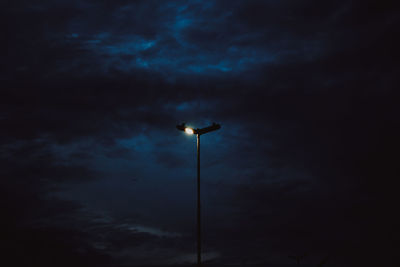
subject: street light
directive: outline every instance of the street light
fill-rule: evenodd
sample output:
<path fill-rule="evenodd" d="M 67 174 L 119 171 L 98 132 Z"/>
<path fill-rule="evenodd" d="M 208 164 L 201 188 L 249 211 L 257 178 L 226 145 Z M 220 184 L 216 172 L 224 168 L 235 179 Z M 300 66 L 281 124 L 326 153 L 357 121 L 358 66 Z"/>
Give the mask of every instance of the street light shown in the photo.
<path fill-rule="evenodd" d="M 190 127 L 186 127 L 185 123 L 180 124 L 182 125 L 176 125 L 177 129 L 183 131 L 188 134 L 193 135 L 191 134 L 196 134 L 197 138 L 197 263 L 198 267 L 201 267 L 201 223 L 200 202 L 200 135 L 213 131 L 220 129 L 222 127 L 218 124 L 214 123 L 210 126 L 200 129 L 199 128 L 195 129 L 194 129 Z"/>
<path fill-rule="evenodd" d="M 186 127 L 185 130 L 186 133 L 189 134 L 194 134 L 194 130 L 191 128 Z"/>

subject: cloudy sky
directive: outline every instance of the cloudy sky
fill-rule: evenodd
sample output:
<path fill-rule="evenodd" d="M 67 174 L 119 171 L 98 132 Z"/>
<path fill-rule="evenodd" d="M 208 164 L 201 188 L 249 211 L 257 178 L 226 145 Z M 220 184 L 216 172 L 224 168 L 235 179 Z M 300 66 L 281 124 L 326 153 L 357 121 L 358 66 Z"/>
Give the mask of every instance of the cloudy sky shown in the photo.
<path fill-rule="evenodd" d="M 400 78 L 398 29 L 400 24 L 396 1 L 237 0 L 203 1 L 63 0 L 41 1 L 11 0 L 0 3 L 0 26 L 3 38 L 0 44 L 0 142 L 1 248 L 8 255 L 0 261 L 12 260 L 16 266 L 115 266 L 192 264 L 196 259 L 196 140 L 175 128 L 182 121 L 194 127 L 204 127 L 214 122 L 221 123 L 221 130 L 202 136 L 202 182 L 203 257 L 207 264 L 245 264 L 282 265 L 296 263 L 287 256 L 308 254 L 301 263 L 315 266 L 328 256 L 327 266 L 395 266 L 400 245 L 399 219 L 397 219 L 400 139 L 398 87 Z"/>

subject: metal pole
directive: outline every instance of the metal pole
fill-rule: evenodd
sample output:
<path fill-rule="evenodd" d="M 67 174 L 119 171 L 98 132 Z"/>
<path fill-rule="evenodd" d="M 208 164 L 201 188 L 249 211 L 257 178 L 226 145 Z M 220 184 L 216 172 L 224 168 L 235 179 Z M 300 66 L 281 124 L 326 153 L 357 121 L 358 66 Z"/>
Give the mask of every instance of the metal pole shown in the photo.
<path fill-rule="evenodd" d="M 201 267 L 201 223 L 200 194 L 200 134 L 197 134 L 197 263 L 198 267 Z"/>

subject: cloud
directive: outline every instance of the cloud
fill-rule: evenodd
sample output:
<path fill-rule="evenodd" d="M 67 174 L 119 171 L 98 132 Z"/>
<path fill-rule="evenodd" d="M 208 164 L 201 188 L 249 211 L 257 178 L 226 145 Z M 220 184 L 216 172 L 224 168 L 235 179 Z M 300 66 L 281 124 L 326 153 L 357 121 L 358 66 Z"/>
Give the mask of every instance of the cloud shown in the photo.
<path fill-rule="evenodd" d="M 333 254 L 339 264 L 358 261 L 365 254 L 375 255 L 365 263 L 376 266 L 392 261 L 399 234 L 395 227 L 399 223 L 394 214 L 398 200 L 397 194 L 398 108 L 396 86 L 399 82 L 397 59 L 399 45 L 396 38 L 398 22 L 394 1 L 339 1 L 321 3 L 309 0 L 296 3 L 289 1 L 169 1 L 161 4 L 157 1 L 110 1 L 102 3 L 87 1 L 47 1 L 36 4 L 16 0 L 0 10 L 2 30 L 7 38 L 0 45 L 2 57 L 0 111 L 0 143 L 3 207 L 7 226 L 49 222 L 49 229 L 24 227 L 13 244 L 19 252 L 23 242 L 29 240 L 24 248 L 36 246 L 34 240 L 42 240 L 44 249 L 58 243 L 55 255 L 86 255 L 106 255 L 147 264 L 150 257 L 156 262 L 184 262 L 191 254 L 192 208 L 195 146 L 193 140 L 181 136 L 173 126 L 184 121 L 200 127 L 214 121 L 222 124 L 222 130 L 202 138 L 205 227 L 205 247 L 218 254 L 218 260 L 238 262 L 241 256 L 266 261 L 285 262 L 289 253 L 303 253 L 305 248 L 315 255 Z M 82 214 L 92 209 L 102 209 L 111 220 L 101 222 Z M 59 237 L 75 235 L 80 237 L 61 248 Z M 62 219 L 77 225 L 65 230 Z M 135 217 L 136 221 L 122 222 L 129 216 Z M 78 229 L 90 229 L 88 236 Z M 127 225 L 117 231 L 115 225 Z"/>
<path fill-rule="evenodd" d="M 145 233 L 159 237 L 177 237 L 181 234 L 168 232 L 156 228 L 138 225 L 121 224 L 116 227 L 128 230 L 134 232 Z"/>

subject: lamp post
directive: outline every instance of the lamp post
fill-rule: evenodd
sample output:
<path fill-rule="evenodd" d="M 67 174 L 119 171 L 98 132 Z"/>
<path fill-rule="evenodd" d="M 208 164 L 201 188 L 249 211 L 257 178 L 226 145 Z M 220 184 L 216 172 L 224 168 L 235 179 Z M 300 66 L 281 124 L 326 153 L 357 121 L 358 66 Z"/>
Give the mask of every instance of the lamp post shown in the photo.
<path fill-rule="evenodd" d="M 188 134 L 195 134 L 197 138 L 197 263 L 198 267 L 201 267 L 201 219 L 200 194 L 200 135 L 213 131 L 220 129 L 222 127 L 218 124 L 214 123 L 210 126 L 200 129 L 199 128 L 195 129 L 188 127 L 185 126 L 185 123 L 176 126 L 178 130 L 184 131 Z"/>

